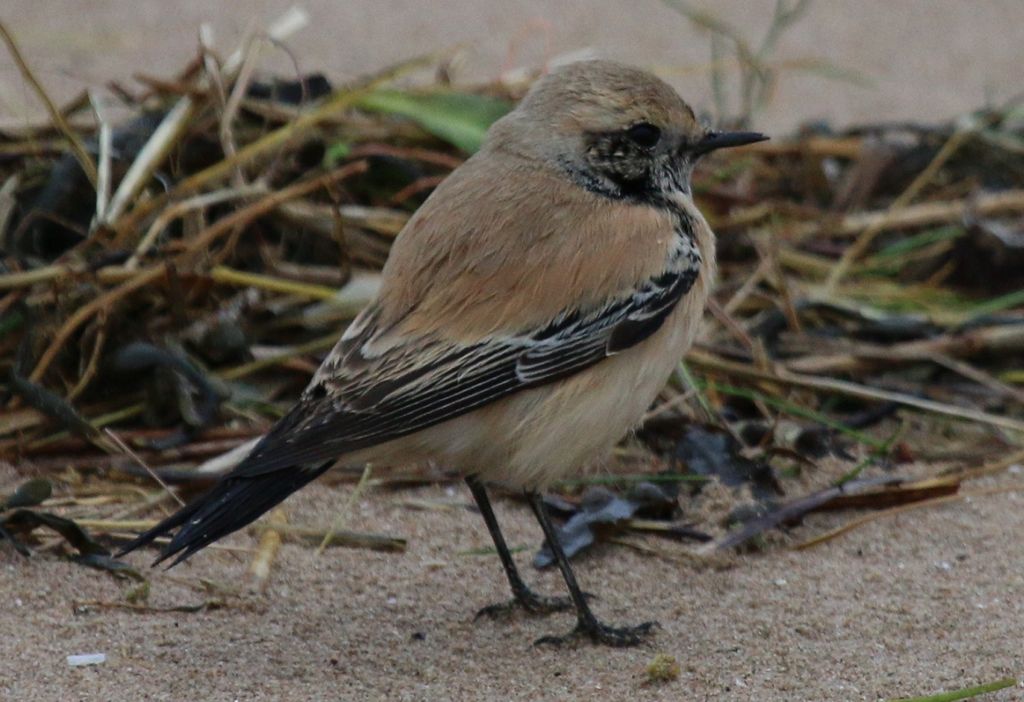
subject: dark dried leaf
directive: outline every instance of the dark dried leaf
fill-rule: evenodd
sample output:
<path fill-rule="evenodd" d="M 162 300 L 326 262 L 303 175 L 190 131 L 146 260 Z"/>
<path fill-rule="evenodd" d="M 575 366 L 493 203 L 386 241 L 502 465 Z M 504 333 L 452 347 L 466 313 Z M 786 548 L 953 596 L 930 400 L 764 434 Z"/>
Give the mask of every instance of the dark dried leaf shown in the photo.
<path fill-rule="evenodd" d="M 119 578 L 129 578 L 142 581 L 144 577 L 128 564 L 112 558 L 109 551 L 95 540 L 82 528 L 72 520 L 49 513 L 23 509 L 17 509 L 3 515 L 0 519 L 0 537 L 10 539 L 20 553 L 27 556 L 31 553 L 16 536 L 27 536 L 40 527 L 46 527 L 60 534 L 79 554 L 72 559 L 76 562 L 108 572 Z"/>
<path fill-rule="evenodd" d="M 750 459 L 739 453 L 740 447 L 736 440 L 724 432 L 713 431 L 699 425 L 689 425 L 675 447 L 675 458 L 690 472 L 700 476 L 716 477 L 725 485 L 732 487 L 750 485 L 752 493 L 759 501 L 770 501 L 782 492 L 772 468 L 767 464 Z"/>
<path fill-rule="evenodd" d="M 563 526 L 556 528 L 560 544 L 567 557 L 571 558 L 594 543 L 603 531 L 613 530 L 627 520 L 639 515 L 664 515 L 666 511 L 672 512 L 677 507 L 676 496 L 665 491 L 661 486 L 651 483 L 639 483 L 631 488 L 625 496 L 620 496 L 604 487 L 594 486 L 584 492 L 578 509 Z M 544 568 L 554 564 L 554 556 L 546 542 L 535 556 L 533 563 L 536 568 Z"/>
<path fill-rule="evenodd" d="M 333 88 L 329 80 L 322 73 L 313 73 L 308 75 L 301 76 L 298 80 L 274 78 L 266 82 L 258 81 L 253 81 L 248 88 L 247 95 L 253 98 L 264 99 L 291 105 L 300 105 L 319 99 L 328 95 L 332 92 Z"/>
<path fill-rule="evenodd" d="M 29 404 L 59 424 L 63 429 L 92 440 L 97 440 L 100 435 L 98 430 L 71 405 L 67 400 L 39 384 L 30 381 L 12 369 L 9 375 L 10 386 L 12 390 Z"/>
<path fill-rule="evenodd" d="M 14 252 L 41 257 L 46 260 L 52 259 L 84 239 L 95 211 L 95 192 L 76 158 L 67 152 L 54 163 L 43 186 L 24 195 L 25 205 L 24 216 L 15 230 L 19 235 L 9 245 Z M 118 181 L 164 117 L 160 112 L 144 112 L 138 117 L 114 129 L 111 159 L 114 182 Z M 87 148 L 95 155 L 99 150 L 95 138 L 86 141 Z"/>
<path fill-rule="evenodd" d="M 785 524 L 797 523 L 807 514 L 817 511 L 856 508 L 880 509 L 955 493 L 959 488 L 959 480 L 954 478 L 911 482 L 892 477 L 874 477 L 848 481 L 840 485 L 827 488 L 790 502 L 764 515 L 757 515 L 745 522 L 742 527 L 727 535 L 716 547 L 721 550 L 740 545 L 770 529 Z"/>
<path fill-rule="evenodd" d="M 188 428 L 181 433 L 155 443 L 155 448 L 169 448 L 187 441 L 192 430 L 203 427 L 215 419 L 222 395 L 217 388 L 197 366 L 185 357 L 146 342 L 133 342 L 119 349 L 114 356 L 111 363 L 113 370 L 123 373 L 149 371 L 156 369 L 170 371 L 173 379 L 173 390 L 178 412 Z"/>
<path fill-rule="evenodd" d="M 979 291 L 994 294 L 1008 293 L 1024 288 L 1024 220 L 1007 221 L 990 219 L 978 219 L 970 222 L 965 236 L 958 239 L 947 263 L 953 266 L 953 281 Z"/>
<path fill-rule="evenodd" d="M 50 481 L 42 478 L 37 478 L 22 483 L 13 494 L 6 498 L 0 506 L 0 511 L 12 509 L 37 506 L 52 495 L 52 486 Z"/>
<path fill-rule="evenodd" d="M 89 553 L 74 557 L 72 560 L 83 565 L 107 572 L 117 578 L 130 579 L 139 582 L 146 582 L 145 577 L 129 564 L 115 559 L 110 555 L 103 553 Z"/>

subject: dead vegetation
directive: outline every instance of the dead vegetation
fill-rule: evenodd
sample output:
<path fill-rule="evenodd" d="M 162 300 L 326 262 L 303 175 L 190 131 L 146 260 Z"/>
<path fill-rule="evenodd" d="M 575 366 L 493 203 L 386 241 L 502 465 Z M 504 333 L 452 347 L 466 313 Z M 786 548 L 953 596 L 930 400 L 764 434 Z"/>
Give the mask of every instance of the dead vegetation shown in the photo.
<path fill-rule="evenodd" d="M 286 409 L 345 326 L 373 294 L 391 241 L 432 188 L 478 146 L 488 126 L 524 93 L 528 79 L 457 88 L 448 83 L 445 56 L 425 57 L 341 87 L 318 75 L 266 77 L 259 72 L 259 52 L 283 40 L 302 18 L 290 15 L 227 57 L 206 46 L 175 77 L 136 75 L 136 82 L 51 107 L 50 122 L 0 132 L 0 363 L 6 378 L 0 415 L 0 455 L 28 481 L 1 506 L 0 535 L 24 552 L 72 547 L 80 560 L 138 580 L 102 546 L 144 528 L 186 494 L 205 487 Z M 549 498 L 567 521 L 567 548 L 575 552 L 604 537 L 662 557 L 681 558 L 751 542 L 820 509 L 874 510 L 827 534 L 793 532 L 797 547 L 809 547 L 881 514 L 1024 487 L 1024 482 L 968 483 L 1003 473 L 1024 460 L 1024 108 L 1009 105 L 980 111 L 951 124 L 878 124 L 836 133 L 821 124 L 706 163 L 695 180 L 699 203 L 719 236 L 721 277 L 703 335 L 634 438 L 624 441 L 610 465 Z M 279 511 L 259 526 L 253 574 L 265 581 L 281 540 L 390 550 L 405 548 L 402 537 L 302 524 Z M 765 50 L 742 49 L 744 122 L 770 94 Z M 440 465 L 360 479 L 361 488 L 449 479 Z M 49 99 L 4 32 L 27 83 Z M 29 536 L 41 525 L 58 531 L 60 541 Z M 687 542 L 670 551 L 647 533 Z M 339 471 L 329 479 L 356 482 L 360 474 Z"/>

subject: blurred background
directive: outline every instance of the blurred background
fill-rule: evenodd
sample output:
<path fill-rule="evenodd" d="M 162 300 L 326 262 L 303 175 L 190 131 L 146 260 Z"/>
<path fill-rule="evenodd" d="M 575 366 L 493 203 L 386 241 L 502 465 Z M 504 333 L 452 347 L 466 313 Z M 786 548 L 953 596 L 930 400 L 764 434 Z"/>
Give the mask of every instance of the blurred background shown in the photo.
<path fill-rule="evenodd" d="M 335 82 L 359 76 L 403 59 L 463 44 L 453 70 L 456 81 L 487 80 L 518 66 L 538 66 L 565 53 L 586 51 L 652 68 L 678 87 L 697 108 L 714 115 L 710 74 L 711 34 L 691 19 L 697 12 L 730 26 L 756 50 L 771 30 L 774 0 L 690 0 L 688 19 L 670 1 L 565 0 L 557 3 L 535 0 L 516 2 L 453 0 L 428 6 L 414 0 L 308 0 L 302 3 L 313 23 L 287 41 L 303 72 L 322 71 Z M 1024 4 L 1018 0 L 906 0 L 896 3 L 885 0 L 818 0 L 809 5 L 797 23 L 779 35 L 769 57 L 779 73 L 773 94 L 757 117 L 759 129 L 788 132 L 807 120 L 825 120 L 835 127 L 886 120 L 922 120 L 934 123 L 983 106 L 998 106 L 1020 91 L 1020 73 L 1024 51 L 1019 41 L 997 40 L 1008 28 L 1024 26 Z M 238 0 L 230 3 L 97 0 L 75 1 L 4 0 L 2 15 L 31 65 L 54 98 L 63 102 L 85 87 L 99 87 L 114 79 L 128 82 L 134 72 L 170 77 L 196 49 L 199 24 L 211 24 L 219 51 L 231 51 L 249 26 L 265 26 L 293 4 L 287 0 Z M 0 125 L 38 120 L 44 113 L 6 55 L 0 63 Z M 295 73 L 288 56 L 268 53 L 264 67 Z"/>

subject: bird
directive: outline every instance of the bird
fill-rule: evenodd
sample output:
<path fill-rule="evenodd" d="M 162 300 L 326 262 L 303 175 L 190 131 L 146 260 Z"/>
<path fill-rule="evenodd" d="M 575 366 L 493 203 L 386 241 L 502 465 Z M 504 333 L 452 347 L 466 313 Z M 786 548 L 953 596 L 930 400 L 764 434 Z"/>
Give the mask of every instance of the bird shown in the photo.
<path fill-rule="evenodd" d="M 463 475 L 494 542 L 514 598 L 504 606 L 535 612 L 576 611 L 576 625 L 567 635 L 542 637 L 537 643 L 561 644 L 582 637 L 600 645 L 631 646 L 646 640 L 657 623 L 613 627 L 597 618 L 561 547 L 540 494 L 555 481 L 579 474 L 637 425 L 695 338 L 715 275 L 715 236 L 693 200 L 691 177 L 694 166 L 706 153 L 765 140 L 761 133 L 709 130 L 671 86 L 644 69 L 606 60 L 585 60 L 555 68 L 535 82 L 515 108 L 492 124 L 480 149 L 445 178 L 411 217 L 392 245 L 377 297 L 351 322 L 292 407 L 246 457 L 207 492 L 128 543 L 121 554 L 170 535 L 155 564 L 174 557 L 173 567 L 211 543 L 248 524 L 338 463 L 392 465 L 432 460 Z M 494 485 L 524 493 L 567 585 L 569 598 L 539 595 L 525 585 L 503 537 L 487 492 Z"/>

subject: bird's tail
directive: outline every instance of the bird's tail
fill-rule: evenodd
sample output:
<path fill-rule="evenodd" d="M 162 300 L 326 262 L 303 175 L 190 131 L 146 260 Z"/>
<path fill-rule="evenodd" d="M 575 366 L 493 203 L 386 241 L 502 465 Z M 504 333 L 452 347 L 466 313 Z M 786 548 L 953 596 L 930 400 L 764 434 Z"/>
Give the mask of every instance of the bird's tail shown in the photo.
<path fill-rule="evenodd" d="M 228 474 L 210 490 L 129 543 L 118 554 L 123 555 L 177 529 L 170 542 L 162 550 L 154 565 L 176 555 L 171 568 L 211 543 L 247 525 L 278 504 L 291 494 L 318 477 L 332 465 L 331 461 L 320 465 L 307 468 L 297 466 L 250 475 Z"/>

